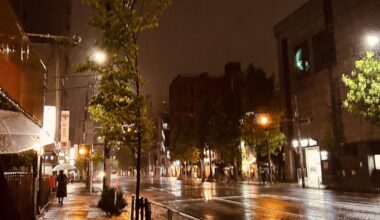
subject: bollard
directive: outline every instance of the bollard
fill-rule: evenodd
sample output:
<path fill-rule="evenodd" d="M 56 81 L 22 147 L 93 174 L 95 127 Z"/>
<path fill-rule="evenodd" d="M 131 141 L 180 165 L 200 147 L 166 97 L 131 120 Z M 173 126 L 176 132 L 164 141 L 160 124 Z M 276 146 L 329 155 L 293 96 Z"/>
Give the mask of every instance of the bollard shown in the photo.
<path fill-rule="evenodd" d="M 141 220 L 145 219 L 144 218 L 144 200 L 145 199 L 141 198 L 139 200 L 139 205 L 141 212 Z"/>
<path fill-rule="evenodd" d="M 150 202 L 149 204 L 148 199 L 145 199 L 144 203 L 145 213 L 145 219 L 147 220 L 151 220 L 150 206 Z"/>
<path fill-rule="evenodd" d="M 172 210 L 170 209 L 168 209 L 167 214 L 168 218 L 166 219 L 171 220 L 172 220 Z"/>
<path fill-rule="evenodd" d="M 135 210 L 134 211 L 135 207 L 135 196 L 132 196 L 131 207 L 131 220 L 135 219 L 134 218 L 134 214 Z"/>
<path fill-rule="evenodd" d="M 145 210 L 146 220 L 151 220 L 151 215 L 150 202 L 149 204 L 148 199 L 145 199 Z"/>

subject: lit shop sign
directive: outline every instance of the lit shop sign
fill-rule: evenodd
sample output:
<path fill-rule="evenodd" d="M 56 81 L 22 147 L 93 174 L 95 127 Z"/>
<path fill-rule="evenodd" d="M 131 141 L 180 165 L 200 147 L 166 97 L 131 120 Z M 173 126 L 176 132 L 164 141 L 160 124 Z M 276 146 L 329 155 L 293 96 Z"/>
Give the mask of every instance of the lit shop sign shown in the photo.
<path fill-rule="evenodd" d="M 8 56 L 13 55 L 18 55 L 20 56 L 20 60 L 23 61 L 26 59 L 29 59 L 30 49 L 28 40 L 25 40 L 25 42 L 18 46 L 14 45 L 16 44 L 8 43 L 4 43 L 0 44 L 0 53 L 1 53 Z M 17 54 L 18 53 L 20 54 Z"/>
<path fill-rule="evenodd" d="M 68 142 L 69 140 L 69 128 L 70 112 L 68 111 L 61 111 L 61 142 Z"/>
<path fill-rule="evenodd" d="M 0 53 L 6 54 L 7 55 L 15 53 L 16 51 L 14 47 L 15 46 L 12 46 L 8 44 L 1 44 L 0 47 Z"/>
<path fill-rule="evenodd" d="M 54 138 L 55 136 L 56 124 L 56 107 L 54 106 L 44 106 L 43 125 L 42 130 L 43 128 L 44 132 L 51 138 Z"/>
<path fill-rule="evenodd" d="M 295 149 L 296 148 L 300 146 L 302 147 L 317 146 L 317 141 L 311 138 L 309 138 L 307 139 L 294 140 L 292 141 L 292 145 Z"/>

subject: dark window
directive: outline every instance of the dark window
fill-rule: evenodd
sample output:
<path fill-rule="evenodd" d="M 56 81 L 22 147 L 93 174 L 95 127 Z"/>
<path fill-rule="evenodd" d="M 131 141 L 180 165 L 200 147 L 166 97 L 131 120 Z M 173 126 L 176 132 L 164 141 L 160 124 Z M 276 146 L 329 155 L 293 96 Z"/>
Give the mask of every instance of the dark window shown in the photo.
<path fill-rule="evenodd" d="M 333 29 L 326 29 L 313 37 L 313 43 L 314 61 L 314 65 L 315 71 L 319 71 L 325 68 L 326 68 L 330 67 L 336 63 L 336 58 L 335 45 L 334 34 Z"/>
<path fill-rule="evenodd" d="M 22 14 L 22 18 L 24 21 L 28 20 L 28 15 L 27 11 L 23 11 Z"/>
<path fill-rule="evenodd" d="M 310 69 L 310 65 L 309 52 L 307 41 L 305 41 L 295 48 L 294 53 L 294 64 L 295 70 L 297 74 L 297 77 L 301 77 L 309 73 Z"/>
<path fill-rule="evenodd" d="M 357 147 L 354 145 L 348 145 L 344 147 L 343 150 L 343 154 L 346 155 L 357 156 Z"/>

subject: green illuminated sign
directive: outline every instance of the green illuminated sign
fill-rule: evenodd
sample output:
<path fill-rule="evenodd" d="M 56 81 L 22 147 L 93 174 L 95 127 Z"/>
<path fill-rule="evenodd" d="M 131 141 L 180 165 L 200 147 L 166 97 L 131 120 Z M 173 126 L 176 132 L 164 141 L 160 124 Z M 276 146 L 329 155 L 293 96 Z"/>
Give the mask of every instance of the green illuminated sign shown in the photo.
<path fill-rule="evenodd" d="M 294 56 L 294 62 L 296 72 L 301 73 L 305 73 L 309 71 L 310 67 L 308 50 L 306 41 L 296 48 Z"/>

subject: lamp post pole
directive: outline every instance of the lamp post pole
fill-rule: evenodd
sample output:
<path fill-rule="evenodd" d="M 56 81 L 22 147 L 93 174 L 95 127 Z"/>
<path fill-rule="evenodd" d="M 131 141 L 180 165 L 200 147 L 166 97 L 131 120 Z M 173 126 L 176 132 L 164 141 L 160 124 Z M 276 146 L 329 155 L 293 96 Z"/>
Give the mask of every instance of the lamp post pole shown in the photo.
<path fill-rule="evenodd" d="M 299 112 L 298 107 L 297 96 L 294 96 L 295 112 L 295 122 L 297 129 L 297 139 L 298 145 L 297 145 L 299 153 L 299 161 L 301 173 L 302 188 L 305 188 L 304 168 L 303 157 L 303 152 L 301 144 L 301 134 L 300 127 Z"/>
<path fill-rule="evenodd" d="M 265 128 L 266 137 L 265 142 L 267 149 L 268 159 L 269 177 L 270 183 L 273 183 L 272 174 L 272 165 L 271 161 L 270 152 L 268 141 L 268 139 L 269 133 L 268 128 Z"/>
<path fill-rule="evenodd" d="M 271 161 L 269 145 L 268 141 L 269 133 L 268 127 L 270 122 L 269 116 L 264 115 L 260 115 L 258 119 L 258 123 L 265 129 L 265 144 L 267 149 L 268 165 L 268 169 L 269 179 L 270 183 L 274 183 L 272 181 L 272 176 Z"/>

